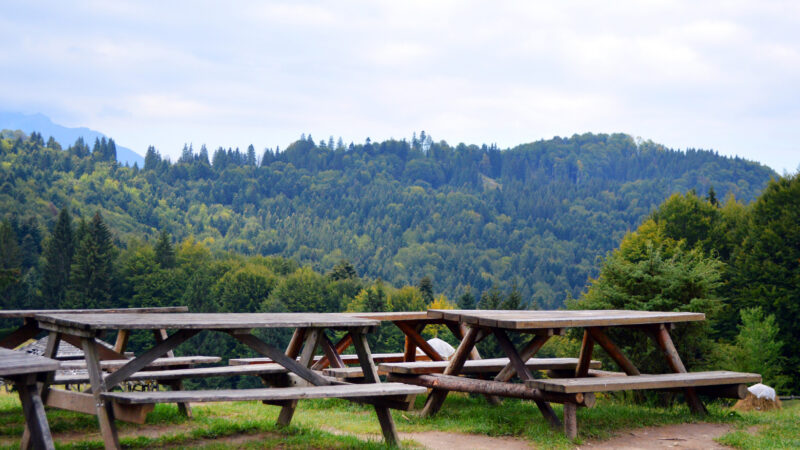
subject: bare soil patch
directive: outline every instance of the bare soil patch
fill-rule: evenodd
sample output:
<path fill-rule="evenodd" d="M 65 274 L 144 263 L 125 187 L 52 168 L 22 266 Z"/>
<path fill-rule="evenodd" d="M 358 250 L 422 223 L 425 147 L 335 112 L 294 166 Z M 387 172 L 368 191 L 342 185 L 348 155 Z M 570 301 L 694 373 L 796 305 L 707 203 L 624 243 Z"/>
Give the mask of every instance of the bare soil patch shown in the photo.
<path fill-rule="evenodd" d="M 694 449 L 725 449 L 729 448 L 712 440 L 730 431 L 731 427 L 725 424 L 695 423 L 653 427 L 647 427 L 624 431 L 609 440 L 599 441 L 591 441 L 577 448 L 584 449 L 654 449 L 671 448 Z"/>

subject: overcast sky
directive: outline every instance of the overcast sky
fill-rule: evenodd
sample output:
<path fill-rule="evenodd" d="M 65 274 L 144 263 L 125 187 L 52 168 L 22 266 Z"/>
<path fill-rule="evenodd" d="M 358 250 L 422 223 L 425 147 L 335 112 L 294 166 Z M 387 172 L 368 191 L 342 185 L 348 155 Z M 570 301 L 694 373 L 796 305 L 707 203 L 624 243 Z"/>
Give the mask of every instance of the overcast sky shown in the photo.
<path fill-rule="evenodd" d="M 423 129 L 437 141 L 497 144 L 503 148 L 531 141 L 586 132 L 622 132 L 677 148 L 705 148 L 762 162 L 781 172 L 795 172 L 800 164 L 800 2 L 740 1 L 577 1 L 539 2 L 406 1 L 253 2 L 94 1 L 82 2 L 10 0 L 0 15 L 0 106 L 2 110 L 45 114 L 60 125 L 91 127 L 142 154 L 149 144 L 175 159 L 186 142 L 210 147 L 284 147 L 304 133 L 358 142 L 366 139 L 407 138 Z"/>

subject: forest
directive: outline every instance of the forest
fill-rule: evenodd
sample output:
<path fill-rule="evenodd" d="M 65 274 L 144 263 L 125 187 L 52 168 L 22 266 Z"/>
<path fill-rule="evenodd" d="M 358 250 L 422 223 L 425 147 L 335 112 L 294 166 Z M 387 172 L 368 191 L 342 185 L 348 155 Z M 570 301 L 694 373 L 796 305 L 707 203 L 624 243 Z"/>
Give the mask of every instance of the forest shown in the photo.
<path fill-rule="evenodd" d="M 707 313 L 708 322 L 679 331 L 691 335 L 680 339 L 690 368 L 721 367 L 758 371 L 772 384 L 790 389 L 800 381 L 800 332 L 795 325 L 800 317 L 800 180 L 798 175 L 779 177 L 763 165 L 702 150 L 677 151 L 622 135 L 576 135 L 500 150 L 493 146 L 448 145 L 422 133 L 409 140 L 345 145 L 332 139 L 318 144 L 306 135 L 282 151 L 266 149 L 258 156 L 251 145 L 246 151 L 186 147 L 175 163 L 149 148 L 142 168 L 117 164 L 114 140 L 99 140 L 91 147 L 80 140 L 65 149 L 51 139 L 4 130 L 0 143 L 0 308 L 36 308 L 186 305 L 193 311 L 397 311 L 441 307 L 498 309 L 605 308 L 698 311 Z M 196 353 L 224 355 L 240 352 L 234 343 L 203 336 L 186 345 Z M 371 339 L 376 352 L 401 349 L 400 333 L 383 328 Z M 627 350 L 636 360 L 655 350 L 638 339 Z M 556 355 L 575 343 L 567 340 L 546 350 Z"/>

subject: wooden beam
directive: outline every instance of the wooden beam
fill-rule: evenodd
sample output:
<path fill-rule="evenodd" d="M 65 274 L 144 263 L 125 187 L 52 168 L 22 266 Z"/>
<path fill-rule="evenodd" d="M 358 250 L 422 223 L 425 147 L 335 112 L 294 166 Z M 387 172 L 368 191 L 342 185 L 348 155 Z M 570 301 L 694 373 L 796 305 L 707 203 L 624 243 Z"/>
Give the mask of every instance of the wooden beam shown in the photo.
<path fill-rule="evenodd" d="M 89 373 L 93 398 L 94 399 L 101 433 L 103 437 L 104 444 L 107 449 L 119 449 L 120 445 L 116 427 L 114 423 L 114 412 L 110 402 L 105 402 L 100 395 L 109 390 L 103 378 L 103 372 L 100 366 L 100 361 L 93 337 L 82 337 L 83 349 L 87 364 L 87 369 Z"/>
<path fill-rule="evenodd" d="M 662 323 L 655 330 L 656 341 L 659 347 L 662 351 L 668 363 L 674 372 L 679 373 L 686 373 L 687 371 L 673 343 L 668 330 Z M 686 388 L 684 392 L 687 402 L 693 414 L 703 415 L 707 414 L 707 410 L 701 401 L 694 388 Z"/>
<path fill-rule="evenodd" d="M 34 320 L 27 321 L 20 327 L 0 340 L 0 347 L 14 349 L 25 342 L 33 338 L 42 331 Z"/>
<path fill-rule="evenodd" d="M 141 370 L 149 365 L 156 359 L 163 356 L 168 352 L 198 333 L 200 329 L 183 329 L 177 331 L 166 339 L 132 360 L 111 374 L 105 379 L 105 383 L 109 390 L 116 386 L 133 374 Z M 87 357 L 87 369 L 90 364 Z"/>
<path fill-rule="evenodd" d="M 251 334 L 241 334 L 231 333 L 232 336 L 258 353 L 269 358 L 306 380 L 315 385 L 324 385 L 333 384 L 330 380 L 311 370 L 303 364 L 299 363 L 297 360 L 286 355 L 281 351 L 271 345 L 267 344 Z"/>
<path fill-rule="evenodd" d="M 583 377 L 587 376 L 590 366 L 594 342 L 589 331 L 584 329 L 584 332 L 578 364 L 575 370 L 575 377 Z"/>
<path fill-rule="evenodd" d="M 591 327 L 587 329 L 591 336 L 621 368 L 627 375 L 632 376 L 640 375 L 639 371 L 634 365 L 603 332 L 601 328 Z"/>
<path fill-rule="evenodd" d="M 342 360 L 341 355 L 352 343 L 352 337 L 350 333 L 346 333 L 335 345 L 335 351 L 338 356 L 338 359 Z M 312 369 L 317 370 L 321 370 L 330 366 L 331 363 L 329 359 L 325 354 L 312 366 Z"/>
<path fill-rule="evenodd" d="M 380 384 L 380 380 L 378 376 L 377 370 L 374 364 L 366 337 L 363 333 L 352 330 L 353 338 L 353 343 L 356 350 L 366 383 L 373 384 Z M 399 446 L 400 441 L 395 424 L 388 407 L 376 404 L 374 407 L 381 427 L 382 433 L 387 444 L 393 446 Z"/>
<path fill-rule="evenodd" d="M 476 341 L 481 330 L 479 327 L 469 327 L 464 337 L 452 358 L 451 357 L 450 363 L 443 373 L 445 375 L 458 375 L 460 372 Z M 430 416 L 435 415 L 441 407 L 445 400 L 448 392 L 446 389 L 434 389 L 427 398 L 426 403 L 421 413 L 422 416 Z"/>
<path fill-rule="evenodd" d="M 547 335 L 536 335 L 531 340 L 519 353 L 522 360 L 526 361 L 534 356 L 549 339 L 551 337 Z M 497 381 L 509 381 L 516 373 L 513 363 L 510 362 L 502 369 L 494 379 Z"/>
<path fill-rule="evenodd" d="M 397 326 L 416 347 L 418 347 L 433 360 L 438 361 L 444 360 L 444 358 L 432 347 L 428 343 L 413 327 L 403 322 L 396 322 Z"/>

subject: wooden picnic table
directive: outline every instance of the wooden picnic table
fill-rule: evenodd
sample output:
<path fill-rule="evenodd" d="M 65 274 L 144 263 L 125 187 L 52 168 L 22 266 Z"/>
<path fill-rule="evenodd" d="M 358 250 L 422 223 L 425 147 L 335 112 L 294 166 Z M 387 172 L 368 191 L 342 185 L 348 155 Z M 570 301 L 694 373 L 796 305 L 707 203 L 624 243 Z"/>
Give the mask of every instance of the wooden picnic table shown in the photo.
<path fill-rule="evenodd" d="M 0 347 L 13 349 L 42 333 L 42 329 L 38 327 L 38 322 L 34 319 L 37 314 L 75 314 L 98 313 L 154 313 L 187 312 L 188 308 L 184 306 L 169 307 L 127 308 L 87 309 L 68 309 L 64 310 L 54 309 L 22 310 L 0 310 L 0 319 L 22 319 L 22 323 L 17 329 L 0 339 Z M 124 352 L 127 346 L 128 332 L 118 333 L 115 345 L 111 348 L 103 343 L 97 342 L 98 351 L 102 359 L 126 359 Z M 76 337 L 64 335 L 62 340 L 80 348 L 80 340 Z"/>
<path fill-rule="evenodd" d="M 257 399 L 282 405 L 278 423 L 286 426 L 291 420 L 298 398 L 339 397 L 374 404 L 386 442 L 395 444 L 399 442 L 393 420 L 387 406 L 393 398 L 421 393 L 425 389 L 396 383 L 380 383 L 366 339 L 366 334 L 374 330 L 380 322 L 337 314 L 311 313 L 205 313 L 133 314 L 127 313 L 107 314 L 86 313 L 82 314 L 47 314 L 35 316 L 41 328 L 50 331 L 50 338 L 56 341 L 63 335 L 80 336 L 91 381 L 92 396 L 106 448 L 120 448 L 113 417 L 118 407 L 167 402 L 225 401 L 231 399 Z M 160 357 L 203 330 L 224 332 L 281 366 L 281 370 L 305 382 L 309 386 L 223 391 L 175 391 L 112 393 L 111 389 L 138 372 Z M 103 374 L 98 355 L 92 343 L 97 336 L 107 330 L 174 330 L 170 335 L 155 333 L 157 344 L 110 374 Z M 343 367 L 332 343 L 326 334 L 327 329 L 344 330 L 351 336 L 368 385 L 353 385 L 328 378 L 309 368 L 316 350 L 319 346 L 334 366 Z M 295 336 L 302 336 L 302 342 L 291 344 L 285 352 L 253 335 L 252 330 L 266 328 L 296 328 Z M 232 374 L 250 369 L 231 365 Z"/>
<path fill-rule="evenodd" d="M 668 333 L 675 323 L 701 321 L 706 317 L 703 313 L 617 310 L 550 311 L 428 310 L 430 318 L 457 321 L 469 328 L 442 376 L 424 375 L 414 376 L 390 375 L 390 380 L 435 387 L 422 411 L 423 415 L 434 415 L 440 408 L 450 389 L 494 395 L 533 399 L 548 422 L 555 427 L 561 427 L 561 422 L 550 407 L 549 402 L 564 403 L 564 430 L 571 439 L 577 436 L 576 407 L 594 405 L 594 392 L 635 389 L 682 388 L 692 413 L 703 414 L 705 409 L 697 394 L 696 387 L 712 394 L 737 396 L 741 395 L 743 383 L 761 381 L 758 374 L 738 374 L 730 372 L 708 372 L 688 374 Z M 536 354 L 551 336 L 562 334 L 565 328 L 585 328 L 577 366 L 569 379 L 535 380 L 524 363 Z M 604 332 L 609 327 L 627 327 L 640 330 L 653 339 L 662 351 L 670 367 L 679 376 L 651 375 L 634 378 L 641 373 Z M 461 372 L 469 353 L 477 343 L 492 334 L 508 358 L 510 363 L 491 381 L 456 378 Z M 625 374 L 602 372 L 590 370 L 592 352 L 595 343 L 599 344 L 620 367 Z M 509 333 L 523 333 L 532 335 L 530 341 L 518 350 L 509 339 Z M 523 381 L 524 385 L 507 383 L 515 374 Z M 716 384 L 733 387 L 713 390 Z M 557 371 L 552 375 L 565 376 Z"/>
<path fill-rule="evenodd" d="M 4 348 L 0 348 L 0 377 L 13 382 L 17 388 L 22 406 L 27 428 L 31 430 L 32 444 L 35 449 L 53 449 L 54 447 L 43 404 L 37 387 L 37 383 L 43 374 L 53 373 L 59 366 L 59 362 L 49 358 L 11 350 Z"/>

